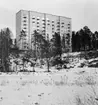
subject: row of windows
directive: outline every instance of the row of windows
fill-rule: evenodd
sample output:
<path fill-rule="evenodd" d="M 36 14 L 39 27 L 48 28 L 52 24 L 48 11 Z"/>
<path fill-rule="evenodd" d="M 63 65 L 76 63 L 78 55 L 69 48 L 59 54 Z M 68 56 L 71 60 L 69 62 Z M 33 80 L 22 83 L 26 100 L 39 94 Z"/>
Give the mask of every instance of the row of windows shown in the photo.
<path fill-rule="evenodd" d="M 59 29 L 60 27 L 61 26 L 56 27 Z M 37 27 L 40 27 L 40 26 L 37 25 Z M 53 30 L 55 27 L 52 27 Z M 64 26 L 61 27 L 64 28 Z M 46 28 L 44 27 L 42 27 L 42 28 Z M 70 29 L 70 28 L 71 27 L 67 28 Z"/>
<path fill-rule="evenodd" d="M 26 19 L 28 17 L 25 16 L 22 18 Z M 37 18 L 32 17 L 34 18 L 32 18 L 33 20 Z M 38 16 L 37 19 L 37 20 L 40 20 Z M 45 21 L 44 17 L 42 20 L 43 21 Z M 61 22 L 57 22 L 57 24 L 60 24 L 60 23 Z M 47 21 L 50 22 L 49 18 Z M 55 21 L 52 21 L 53 24 Z M 66 24 L 69 25 L 70 25 L 70 23 Z M 61 23 L 62 24 L 64 24 L 64 22 Z"/>
<path fill-rule="evenodd" d="M 26 30 L 25 33 L 27 33 L 27 29 L 29 28 L 25 27 L 22 29 Z M 70 32 L 70 28 L 69 26 L 67 31 Z M 41 26 L 37 26 L 38 31 L 40 27 Z M 55 27 L 52 27 L 52 30 L 55 30 Z M 61 29 L 58 27 L 57 31 L 59 31 Z M 41 27 L 44 29 L 45 29 L 45 27 Z M 25 23 L 24 25 L 26 25 Z M 63 27 L 62 26 L 62 28 L 63 28 Z"/>
<path fill-rule="evenodd" d="M 50 22 L 50 20 L 47 20 L 47 22 Z M 57 24 L 61 24 L 59 23 L 61 22 L 57 22 Z M 31 18 L 34 20 L 36 18 Z M 45 21 L 45 19 L 44 19 L 41 21 Z M 40 19 L 37 18 L 37 20 L 40 20 Z M 53 24 L 55 21 L 52 21 Z M 25 17 L 24 17 L 25 19 L 27 18 Z M 26 22 L 26 20 L 23 21 Z M 64 24 L 64 23 L 60 23 L 62 24 Z"/>
<path fill-rule="evenodd" d="M 37 31 L 39 31 L 41 30 L 37 28 Z M 52 32 L 54 32 L 54 29 L 52 29 Z M 60 29 L 57 29 L 57 31 L 60 31 Z M 45 30 L 42 30 L 42 32 L 45 32 Z"/>
<path fill-rule="evenodd" d="M 33 17 L 32 19 L 34 20 L 37 19 Z M 45 19 L 42 19 L 42 21 L 46 21 Z M 46 22 L 50 22 L 50 20 L 46 20 L 48 21 Z M 38 17 L 37 20 L 40 20 Z M 54 21 L 51 22 L 54 23 Z"/>
<path fill-rule="evenodd" d="M 57 24 L 60 24 L 60 23 L 61 22 L 57 22 Z M 42 19 L 42 21 L 45 21 L 45 19 Z M 50 22 L 50 20 L 47 20 L 47 22 Z M 37 20 L 40 20 L 38 17 Z M 53 24 L 55 21 L 52 21 Z M 64 24 L 64 22 L 61 23 L 62 24 Z M 36 18 L 31 18 L 34 19 Z M 69 23 L 68 25 L 70 25 Z"/>
<path fill-rule="evenodd" d="M 26 34 L 27 32 L 26 28 L 27 29 L 26 27 L 23 28 L 25 32 Z M 38 31 L 39 30 L 39 26 L 37 26 Z M 41 27 L 43 28 L 44 31 L 45 29 L 45 27 Z M 54 29 L 56 28 L 52 28 L 52 30 L 56 30 Z M 56 29 L 58 31 L 60 31 L 60 29 Z M 70 32 L 70 30 L 66 30 L 69 32 Z"/>
<path fill-rule="evenodd" d="M 42 30 L 42 32 L 45 32 L 47 30 Z M 54 34 L 55 30 L 52 30 L 52 34 L 53 32 Z M 56 31 L 60 31 L 60 29 L 57 29 Z M 40 29 L 37 29 L 37 31 L 40 31 Z"/>
<path fill-rule="evenodd" d="M 25 19 L 23 22 L 27 22 Z M 35 23 L 35 21 L 32 21 L 32 23 Z M 37 22 L 37 24 L 40 24 L 40 22 Z M 61 27 L 59 26 L 61 25 L 57 25 L 57 27 Z M 46 25 L 51 25 L 49 23 Z M 54 26 L 53 22 L 52 25 L 53 26 Z M 45 23 L 42 24 L 45 25 Z M 65 24 L 63 23 L 62 23 L 63 25 Z M 26 24 L 23 25 L 26 26 Z M 60 26 L 62 27 L 64 27 L 64 26 Z M 57 23 L 59 24 L 59 22 Z M 68 25 L 70 25 L 69 23 Z M 70 28 L 69 26 L 68 28 Z"/>
<path fill-rule="evenodd" d="M 22 28 L 26 30 L 28 28 L 26 27 Z M 53 30 L 56 28 L 52 27 L 52 31 Z M 70 29 L 68 29 L 68 32 L 70 32 Z M 41 27 L 44 29 L 45 29 L 45 27 Z M 37 26 L 38 29 L 40 26 Z M 60 30 L 60 28 L 56 29 L 59 30 Z"/>
<path fill-rule="evenodd" d="M 59 25 L 55 26 L 58 28 L 61 26 Z M 40 27 L 39 23 L 38 25 L 37 23 L 37 27 Z M 55 27 L 54 23 L 53 25 L 52 23 L 52 27 Z M 49 26 L 51 24 L 47 24 Z M 46 24 L 43 24 L 43 26 L 44 25 Z M 44 26 L 42 27 L 45 28 Z M 64 27 L 63 25 L 62 28 Z"/>
<path fill-rule="evenodd" d="M 23 24 L 23 26 L 27 26 L 27 24 Z M 53 27 L 56 25 L 52 24 L 52 28 Z M 60 26 L 61 25 L 57 25 L 57 27 L 60 27 Z M 61 26 L 63 29 L 64 27 L 65 26 Z M 49 26 L 51 24 L 46 24 Z M 36 23 L 39 25 L 39 22 Z M 42 24 L 45 25 L 45 23 Z M 67 28 L 70 29 L 70 27 Z M 38 25 L 37 27 L 39 27 Z"/>

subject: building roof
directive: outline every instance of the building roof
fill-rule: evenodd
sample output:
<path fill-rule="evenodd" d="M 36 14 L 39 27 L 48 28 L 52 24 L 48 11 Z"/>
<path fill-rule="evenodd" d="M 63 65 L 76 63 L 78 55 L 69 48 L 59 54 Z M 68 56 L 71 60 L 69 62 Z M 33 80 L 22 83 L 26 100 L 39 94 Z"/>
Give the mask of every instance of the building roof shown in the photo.
<path fill-rule="evenodd" d="M 54 16 L 57 16 L 69 19 L 73 19 L 68 17 L 63 16 L 55 15 L 47 13 L 44 13 L 36 11 L 31 11 L 25 10 L 21 10 L 16 13 L 16 14 L 22 11 L 33 12 L 42 14 L 46 14 Z"/>

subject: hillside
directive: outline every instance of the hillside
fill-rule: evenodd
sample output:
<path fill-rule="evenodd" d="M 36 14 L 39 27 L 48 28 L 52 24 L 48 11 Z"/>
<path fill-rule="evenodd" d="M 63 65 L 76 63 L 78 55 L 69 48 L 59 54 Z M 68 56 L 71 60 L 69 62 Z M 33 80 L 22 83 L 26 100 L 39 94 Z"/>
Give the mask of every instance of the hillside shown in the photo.
<path fill-rule="evenodd" d="M 36 72 L 14 72 L 4 73 L 0 72 L 0 105 L 98 105 L 98 92 L 97 87 L 98 89 L 98 82 L 97 84 L 98 78 L 98 72 L 96 67 L 92 67 L 96 64 L 98 63 L 97 51 L 95 52 L 87 52 L 87 54 L 86 56 L 89 57 L 85 59 L 85 54 L 86 53 L 71 53 L 62 55 L 70 61 L 67 65 L 68 66 L 69 64 L 69 68 L 59 70 L 59 71 L 53 67 L 50 68 L 51 72 L 44 72 L 42 71 L 47 71 L 47 67 L 46 66 L 42 68 L 36 67 L 35 66 Z M 72 69 L 72 65 L 74 65 L 73 67 Z M 80 66 L 83 65 L 83 67 Z M 94 65 L 92 66 L 89 65 Z"/>

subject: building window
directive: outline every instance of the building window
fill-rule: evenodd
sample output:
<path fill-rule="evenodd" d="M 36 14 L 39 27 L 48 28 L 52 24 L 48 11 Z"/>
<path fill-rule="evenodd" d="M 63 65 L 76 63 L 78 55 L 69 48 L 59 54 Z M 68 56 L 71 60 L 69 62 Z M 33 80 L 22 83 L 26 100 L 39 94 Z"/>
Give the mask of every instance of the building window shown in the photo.
<path fill-rule="evenodd" d="M 45 33 L 45 30 L 42 30 L 42 33 Z"/>
<path fill-rule="evenodd" d="M 46 20 L 49 21 L 48 17 Z"/>
<path fill-rule="evenodd" d="M 39 29 L 36 30 L 39 31 Z"/>
<path fill-rule="evenodd" d="M 47 20 L 47 22 L 50 22 L 50 20 Z"/>
<path fill-rule="evenodd" d="M 60 31 L 60 29 L 57 29 L 57 31 Z"/>
<path fill-rule="evenodd" d="M 26 20 L 22 21 L 25 22 L 26 22 Z"/>
<path fill-rule="evenodd" d="M 25 26 L 28 24 L 23 24 Z"/>
<path fill-rule="evenodd" d="M 42 24 L 45 25 L 45 23 Z"/>
<path fill-rule="evenodd" d="M 31 19 L 36 19 L 34 17 Z"/>
<path fill-rule="evenodd" d="M 51 22 L 54 23 L 54 21 Z"/>
<path fill-rule="evenodd" d="M 45 24 L 44 20 L 43 22 L 42 20 L 42 24 Z"/>
<path fill-rule="evenodd" d="M 24 29 L 27 29 L 25 26 Z"/>
<path fill-rule="evenodd" d="M 44 22 L 45 22 L 45 20 L 41 20 Z"/>
<path fill-rule="evenodd" d="M 41 27 L 44 28 L 46 27 Z"/>
<path fill-rule="evenodd" d="M 65 24 L 63 22 L 60 24 Z"/>
<path fill-rule="evenodd" d="M 39 21 L 39 19 L 36 20 Z"/>
<path fill-rule="evenodd" d="M 35 23 L 35 21 L 31 22 L 34 23 Z"/>
<path fill-rule="evenodd" d="M 39 22 L 36 23 L 39 24 Z"/>
<path fill-rule="evenodd" d="M 27 17 L 26 16 L 22 17 L 26 19 Z"/>
<path fill-rule="evenodd" d="M 57 24 L 60 24 L 60 22 L 57 22 Z"/>
<path fill-rule="evenodd" d="M 57 27 L 60 27 L 60 25 L 57 25 Z"/>
<path fill-rule="evenodd" d="M 45 32 L 45 30 L 41 31 L 44 32 Z"/>
<path fill-rule="evenodd" d="M 63 28 L 65 26 L 60 26 Z"/>

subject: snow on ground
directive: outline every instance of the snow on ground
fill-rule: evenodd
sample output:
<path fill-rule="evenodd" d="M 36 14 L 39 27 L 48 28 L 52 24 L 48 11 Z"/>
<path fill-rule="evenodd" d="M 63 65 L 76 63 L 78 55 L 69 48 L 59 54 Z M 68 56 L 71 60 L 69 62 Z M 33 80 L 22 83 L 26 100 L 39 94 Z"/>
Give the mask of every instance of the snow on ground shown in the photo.
<path fill-rule="evenodd" d="M 22 72 L 17 74 L 15 73 L 0 73 L 0 105 L 78 105 L 77 102 L 77 97 L 81 97 L 81 99 L 88 98 L 91 96 L 97 97 L 97 95 L 95 95 L 95 89 L 97 94 L 98 89 L 97 91 L 98 85 L 97 87 L 98 73 L 96 68 L 89 68 L 85 67 L 83 68 L 73 68 L 68 70 L 64 69 L 63 70 L 54 72 L 54 71 L 49 73 L 45 72 L 26 73 L 22 73 Z"/>

